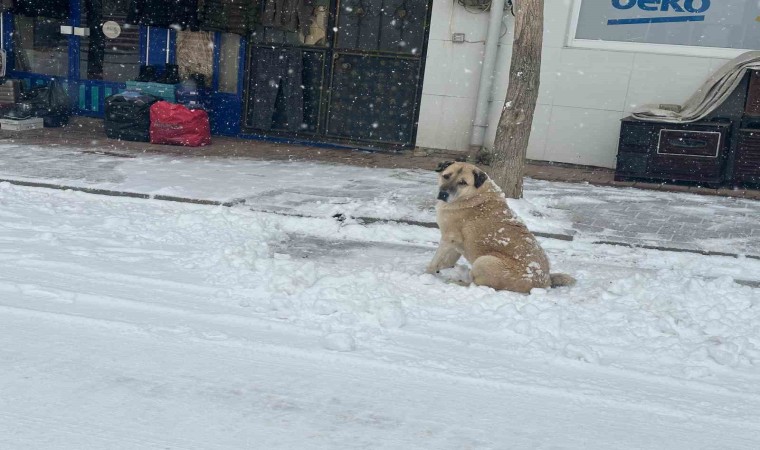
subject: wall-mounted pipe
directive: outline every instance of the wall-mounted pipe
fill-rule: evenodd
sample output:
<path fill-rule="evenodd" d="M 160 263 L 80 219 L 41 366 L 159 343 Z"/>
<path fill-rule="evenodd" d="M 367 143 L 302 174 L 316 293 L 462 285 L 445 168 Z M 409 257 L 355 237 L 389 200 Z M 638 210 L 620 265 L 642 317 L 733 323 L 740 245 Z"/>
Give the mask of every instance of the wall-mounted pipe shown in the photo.
<path fill-rule="evenodd" d="M 485 140 L 485 136 L 489 121 L 489 105 L 495 74 L 496 63 L 498 55 L 498 49 L 505 10 L 505 0 L 492 0 L 486 39 L 485 44 L 485 50 L 481 72 L 474 120 L 472 130 L 470 144 L 471 149 L 475 150 L 479 150 L 483 147 Z"/>
<path fill-rule="evenodd" d="M 147 25 L 146 42 L 145 59 L 145 63 L 146 65 L 150 65 L 150 57 L 149 59 L 150 53 L 150 37 L 151 27 Z"/>

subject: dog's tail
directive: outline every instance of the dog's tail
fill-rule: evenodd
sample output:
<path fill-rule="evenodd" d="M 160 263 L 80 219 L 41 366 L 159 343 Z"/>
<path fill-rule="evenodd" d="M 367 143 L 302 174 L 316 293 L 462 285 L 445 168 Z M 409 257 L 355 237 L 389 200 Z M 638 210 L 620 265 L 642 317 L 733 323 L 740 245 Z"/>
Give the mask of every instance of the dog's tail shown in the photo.
<path fill-rule="evenodd" d="M 566 286 L 572 286 L 576 284 L 576 279 L 569 275 L 562 273 L 555 273 L 551 274 L 550 273 L 551 287 L 554 288 Z"/>

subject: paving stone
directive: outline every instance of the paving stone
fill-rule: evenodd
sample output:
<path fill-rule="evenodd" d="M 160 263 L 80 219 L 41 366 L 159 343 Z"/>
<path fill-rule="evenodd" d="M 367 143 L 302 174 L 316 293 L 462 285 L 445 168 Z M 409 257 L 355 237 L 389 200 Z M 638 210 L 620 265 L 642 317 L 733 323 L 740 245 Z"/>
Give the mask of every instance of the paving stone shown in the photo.
<path fill-rule="evenodd" d="M 636 245 L 644 245 L 705 251 L 726 250 L 725 253 L 760 255 L 760 202 L 743 198 L 710 196 L 706 197 L 654 191 L 633 201 L 625 197 L 626 189 L 606 187 L 583 187 L 579 185 L 563 184 L 563 189 L 557 189 L 555 183 L 552 190 L 542 191 L 541 196 L 590 199 L 594 202 L 580 201 L 561 207 L 568 210 L 571 206 L 576 228 L 582 233 L 596 233 L 608 240 L 615 240 Z M 701 189 L 716 194 L 718 190 Z"/>

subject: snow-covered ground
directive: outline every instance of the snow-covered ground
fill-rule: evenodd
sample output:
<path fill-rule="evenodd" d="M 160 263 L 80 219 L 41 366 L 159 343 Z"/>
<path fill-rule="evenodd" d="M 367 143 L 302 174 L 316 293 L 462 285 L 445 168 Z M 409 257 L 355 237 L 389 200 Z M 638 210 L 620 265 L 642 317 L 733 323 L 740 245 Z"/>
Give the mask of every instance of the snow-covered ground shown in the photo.
<path fill-rule="evenodd" d="M 439 238 L 435 229 L 389 223 L 366 225 L 323 217 L 299 218 L 252 211 L 248 207 L 226 208 L 100 196 L 0 184 L 0 448 L 24 449 L 143 448 L 692 448 L 760 449 L 760 289 L 739 285 L 733 279 L 757 280 L 760 261 L 594 245 L 586 241 L 541 240 L 556 268 L 578 277 L 578 286 L 522 295 L 445 282 L 467 273 L 461 266 L 441 278 L 422 274 Z"/>
<path fill-rule="evenodd" d="M 53 184 L 81 188 L 102 189 L 156 196 L 161 195 L 226 202 L 244 201 L 251 209 L 326 218 L 338 213 L 350 216 L 433 222 L 436 178 L 431 171 L 376 169 L 308 162 L 263 161 L 240 158 L 205 158 L 150 154 L 130 155 L 99 154 L 63 145 L 26 146 L 0 143 L 0 179 Z M 557 183 L 527 179 L 525 196 L 527 201 L 512 204 L 532 231 L 575 236 L 577 240 L 610 241 L 639 245 L 760 256 L 760 225 L 756 219 L 760 214 L 760 202 L 740 199 L 589 186 L 582 184 Z"/>

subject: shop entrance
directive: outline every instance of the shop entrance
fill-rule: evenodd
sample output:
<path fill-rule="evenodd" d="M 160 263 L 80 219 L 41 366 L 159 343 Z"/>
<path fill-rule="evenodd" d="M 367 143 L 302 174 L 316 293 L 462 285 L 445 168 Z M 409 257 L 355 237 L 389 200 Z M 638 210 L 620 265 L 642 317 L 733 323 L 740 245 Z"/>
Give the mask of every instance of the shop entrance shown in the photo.
<path fill-rule="evenodd" d="M 124 88 L 124 82 L 137 76 L 140 63 L 139 27 L 125 23 L 129 0 L 25 0 L 19 1 L 6 23 L 11 24 L 13 33 L 5 33 L 12 40 L 6 44 L 13 62 L 14 77 L 24 80 L 28 87 L 47 83 L 52 79 L 58 79 L 67 87 L 72 99 L 75 113 L 83 115 L 102 115 L 103 98 Z"/>
<path fill-rule="evenodd" d="M 248 133 L 301 138 L 307 140 L 348 143 L 368 147 L 407 147 L 414 144 L 421 92 L 431 5 L 431 0 L 318 0 L 299 2 L 283 0 L 268 0 L 263 3 L 261 23 L 252 35 L 248 54 L 243 129 Z M 287 5 L 302 5 L 302 9 L 287 9 Z"/>

